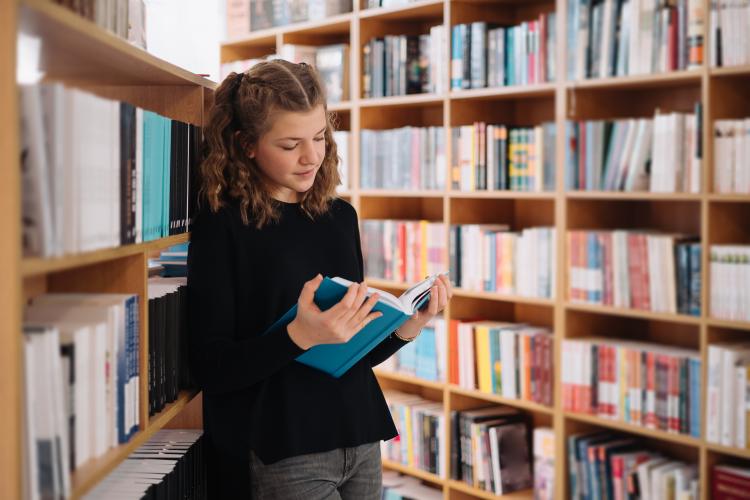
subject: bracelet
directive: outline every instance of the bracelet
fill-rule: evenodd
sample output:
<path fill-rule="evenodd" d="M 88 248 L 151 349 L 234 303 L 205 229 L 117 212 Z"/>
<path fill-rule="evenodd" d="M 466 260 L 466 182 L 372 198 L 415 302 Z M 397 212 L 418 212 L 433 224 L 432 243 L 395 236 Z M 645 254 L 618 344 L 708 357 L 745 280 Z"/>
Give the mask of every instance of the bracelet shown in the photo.
<path fill-rule="evenodd" d="M 421 329 L 420 331 L 417 335 L 411 338 L 406 338 L 399 335 L 398 330 L 397 328 L 393 333 L 397 338 L 404 342 L 412 342 L 418 337 L 421 332 Z"/>

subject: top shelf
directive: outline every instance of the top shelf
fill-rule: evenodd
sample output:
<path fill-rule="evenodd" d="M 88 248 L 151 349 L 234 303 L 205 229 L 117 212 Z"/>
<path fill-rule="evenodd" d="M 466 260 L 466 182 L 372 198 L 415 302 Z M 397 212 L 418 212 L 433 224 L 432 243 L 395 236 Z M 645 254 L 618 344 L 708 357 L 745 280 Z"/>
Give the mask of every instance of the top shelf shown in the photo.
<path fill-rule="evenodd" d="M 19 11 L 19 31 L 42 40 L 41 69 L 48 77 L 69 82 L 91 85 L 172 85 L 187 86 L 195 85 L 214 90 L 216 83 L 158 58 L 68 10 L 48 0 L 21 0 Z"/>

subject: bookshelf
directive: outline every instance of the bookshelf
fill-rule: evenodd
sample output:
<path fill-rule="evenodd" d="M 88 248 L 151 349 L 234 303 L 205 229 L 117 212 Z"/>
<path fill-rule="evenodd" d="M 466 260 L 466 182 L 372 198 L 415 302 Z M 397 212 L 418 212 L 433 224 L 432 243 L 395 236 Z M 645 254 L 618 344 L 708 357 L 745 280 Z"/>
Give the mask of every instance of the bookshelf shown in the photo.
<path fill-rule="evenodd" d="M 62 7 L 47 0 L 3 1 L 0 7 L 1 56 L 0 104 L 6 115 L 0 127 L 0 138 L 5 180 L 2 184 L 0 226 L 6 235 L 16 235 L 0 242 L 0 267 L 4 275 L 0 285 L 0 406 L 0 466 L 4 472 L 0 485 L 0 498 L 23 499 L 22 480 L 24 465 L 21 443 L 22 429 L 22 310 L 25 299 L 49 291 L 77 291 L 138 293 L 140 298 L 140 374 L 148 375 L 147 287 L 148 279 L 148 258 L 171 245 L 189 240 L 187 234 L 172 236 L 155 241 L 51 258 L 22 257 L 20 236 L 21 206 L 19 150 L 19 111 L 16 93 L 16 35 L 20 30 L 42 41 L 41 61 L 47 79 L 90 91 L 104 97 L 124 101 L 170 118 L 200 125 L 204 123 L 205 111 L 212 101 L 215 83 L 148 54 Z M 80 498 L 157 431 L 175 422 L 200 427 L 200 420 L 183 414 L 195 411 L 196 392 L 184 391 L 158 414 L 148 418 L 148 376 L 140 376 L 140 430 L 128 443 L 112 448 L 105 454 L 82 465 L 72 474 L 72 498 Z"/>
<path fill-rule="evenodd" d="M 568 498 L 566 437 L 577 432 L 606 428 L 639 437 L 647 445 L 698 465 L 702 500 L 710 499 L 710 468 L 717 463 L 750 465 L 750 451 L 720 446 L 699 438 L 652 430 L 594 416 L 563 412 L 560 370 L 562 340 L 596 335 L 643 340 L 700 350 L 703 369 L 701 393 L 704 404 L 708 343 L 724 340 L 748 340 L 750 323 L 712 318 L 708 310 L 709 271 L 707 249 L 714 243 L 750 244 L 750 195 L 716 194 L 713 188 L 713 123 L 714 119 L 750 117 L 750 67 L 710 67 L 709 0 L 704 0 L 704 63 L 700 68 L 662 73 L 568 81 L 565 69 L 567 0 L 425 0 L 388 8 L 365 9 L 366 2 L 355 0 L 353 13 L 310 24 L 284 26 L 225 43 L 220 51 L 222 62 L 274 53 L 281 43 L 308 43 L 325 46 L 329 39 L 307 36 L 335 32 L 335 41 L 350 43 L 350 102 L 334 108 L 352 135 L 348 198 L 363 219 L 395 218 L 464 223 L 507 223 L 513 230 L 540 224 L 555 226 L 557 238 L 557 282 L 554 299 L 539 299 L 457 289 L 444 317 L 452 320 L 481 316 L 494 320 L 523 321 L 554 328 L 555 368 L 554 406 L 549 407 L 459 388 L 451 384 L 422 381 L 413 377 L 377 371 L 382 386 L 412 392 L 442 403 L 447 422 L 451 411 L 477 407 L 487 403 L 506 404 L 528 411 L 536 425 L 552 426 L 556 437 L 556 499 Z M 523 126 L 552 120 L 556 125 L 556 187 L 550 192 L 479 191 L 473 192 L 400 190 L 363 190 L 359 188 L 359 130 L 385 129 L 403 126 L 445 126 L 447 158 L 451 158 L 450 127 L 481 121 Z M 442 24 L 448 32 L 456 24 L 482 20 L 514 24 L 554 10 L 557 15 L 556 81 L 548 83 L 362 99 L 362 47 L 375 35 L 424 33 L 431 25 Z M 666 231 L 699 234 L 702 245 L 702 315 L 692 316 L 575 303 L 567 300 L 567 276 L 566 231 L 645 227 Z M 566 191 L 563 172 L 565 161 L 565 121 L 649 117 L 655 110 L 691 112 L 695 101 L 703 104 L 703 163 L 700 193 Z M 444 499 L 497 498 L 462 483 L 385 461 L 383 467 L 417 477 L 443 490 Z M 373 278 L 367 282 L 396 293 L 404 291 L 407 285 Z M 447 66 L 442 77 L 445 89 L 451 89 Z M 508 498 L 530 498 L 533 494 L 526 490 Z M 443 437 L 450 446 L 449 431 Z M 445 47 L 445 60 L 451 52 Z"/>

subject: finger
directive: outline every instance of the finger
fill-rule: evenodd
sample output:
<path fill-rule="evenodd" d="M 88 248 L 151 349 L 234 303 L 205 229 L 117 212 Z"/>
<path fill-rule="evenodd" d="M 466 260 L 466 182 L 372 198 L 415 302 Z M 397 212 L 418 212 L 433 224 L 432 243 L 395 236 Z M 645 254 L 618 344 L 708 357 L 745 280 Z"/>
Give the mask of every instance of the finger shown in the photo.
<path fill-rule="evenodd" d="M 318 288 L 323 279 L 321 275 L 319 274 L 312 279 L 304 283 L 301 293 L 300 291 L 299 301 L 306 304 L 313 302 L 315 292 Z"/>
<path fill-rule="evenodd" d="M 333 320 L 339 320 L 350 311 L 359 290 L 359 283 L 353 283 L 339 302 L 330 308 L 325 312 L 328 317 Z"/>
<path fill-rule="evenodd" d="M 361 306 L 352 317 L 350 320 L 350 322 L 353 327 L 359 325 L 368 315 L 379 299 L 379 295 L 375 293 L 363 304 Z"/>
<path fill-rule="evenodd" d="M 438 307 L 438 311 L 442 311 L 447 304 L 448 299 L 447 298 L 447 290 L 445 286 L 441 281 L 438 287 L 438 294 L 439 300 Z"/>
<path fill-rule="evenodd" d="M 361 330 L 365 327 L 371 322 L 371 321 L 383 315 L 381 313 L 376 311 L 371 313 L 367 316 L 360 322 L 355 331 L 355 333 L 360 331 Z"/>
<path fill-rule="evenodd" d="M 428 306 L 428 313 L 434 316 L 438 311 L 438 303 L 439 297 L 437 296 L 438 292 L 438 286 L 432 286 L 430 300 Z"/>
<path fill-rule="evenodd" d="M 346 323 L 350 323 L 353 317 L 355 317 L 367 297 L 367 289 L 366 284 L 362 283 L 358 285 L 358 289 L 355 297 L 353 301 L 351 306 L 339 317 L 339 320 Z"/>

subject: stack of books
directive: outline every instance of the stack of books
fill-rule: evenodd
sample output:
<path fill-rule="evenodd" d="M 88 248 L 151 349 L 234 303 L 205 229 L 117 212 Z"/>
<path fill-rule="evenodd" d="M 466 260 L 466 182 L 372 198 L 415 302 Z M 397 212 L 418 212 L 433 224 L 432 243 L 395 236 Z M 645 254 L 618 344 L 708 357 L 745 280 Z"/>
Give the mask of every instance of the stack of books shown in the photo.
<path fill-rule="evenodd" d="M 445 350 L 447 339 L 447 326 L 445 320 L 435 318 L 428 323 L 414 341 L 404 346 L 391 357 L 378 366 L 378 369 L 415 377 L 432 382 L 445 382 L 447 378 L 447 358 Z"/>
<path fill-rule="evenodd" d="M 714 120 L 714 192 L 724 194 L 739 193 L 750 194 L 750 117 L 743 120 Z"/>
<path fill-rule="evenodd" d="M 711 283 L 709 294 L 711 316 L 716 318 L 739 321 L 750 321 L 750 309 L 746 306 L 750 300 L 750 245 L 712 245 L 710 252 L 710 267 Z"/>

